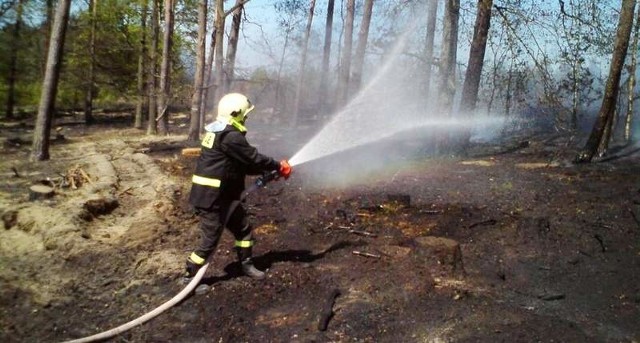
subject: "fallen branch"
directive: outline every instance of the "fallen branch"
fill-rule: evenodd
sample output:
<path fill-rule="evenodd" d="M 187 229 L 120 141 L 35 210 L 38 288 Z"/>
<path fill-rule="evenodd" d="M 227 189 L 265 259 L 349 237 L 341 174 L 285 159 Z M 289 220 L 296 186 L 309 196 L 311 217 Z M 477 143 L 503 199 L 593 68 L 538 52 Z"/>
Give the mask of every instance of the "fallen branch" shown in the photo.
<path fill-rule="evenodd" d="M 558 294 L 553 293 L 555 294 L 548 294 L 540 295 L 538 298 L 545 301 L 550 301 L 561 300 L 565 298 L 565 294 L 561 293 L 556 293 Z"/>
<path fill-rule="evenodd" d="M 599 234 L 595 234 L 594 237 L 598 242 L 600 244 L 601 250 L 603 253 L 606 252 L 607 248 L 606 247 L 603 239 Z"/>
<path fill-rule="evenodd" d="M 90 184 L 92 183 L 91 179 L 90 178 L 86 172 L 83 169 L 79 168 L 78 169 L 81 175 L 84 179 L 86 181 Z"/>
<path fill-rule="evenodd" d="M 439 214 L 443 212 L 439 210 L 438 210 L 420 210 L 419 213 L 428 214 Z"/>
<path fill-rule="evenodd" d="M 357 230 L 350 229 L 349 232 L 350 233 L 363 236 L 372 237 L 377 237 L 377 234 L 365 231 Z"/>
<path fill-rule="evenodd" d="M 640 228 L 640 221 L 633 210 L 631 209 L 629 209 L 629 211 L 632 217 L 636 223 L 639 228 Z"/>
<path fill-rule="evenodd" d="M 494 219 L 491 219 L 487 220 L 479 222 L 472 224 L 468 227 L 469 229 L 473 228 L 477 226 L 486 225 L 494 225 L 498 222 Z"/>
<path fill-rule="evenodd" d="M 119 193 L 119 196 L 123 196 L 121 195 L 126 194 L 131 195 L 132 194 L 131 191 L 133 188 L 134 187 L 129 187 Z"/>
<path fill-rule="evenodd" d="M 87 173 L 83 169 L 76 165 L 74 168 L 68 170 L 65 176 L 63 176 L 63 180 L 60 184 L 69 184 L 72 189 L 76 189 L 81 186 L 85 183 L 92 183 L 91 179 Z M 66 178 L 66 183 L 65 181 Z"/>
<path fill-rule="evenodd" d="M 358 251 L 353 251 L 352 253 L 355 255 L 372 258 L 376 258 L 378 259 L 382 257 L 379 255 L 369 253 Z"/>

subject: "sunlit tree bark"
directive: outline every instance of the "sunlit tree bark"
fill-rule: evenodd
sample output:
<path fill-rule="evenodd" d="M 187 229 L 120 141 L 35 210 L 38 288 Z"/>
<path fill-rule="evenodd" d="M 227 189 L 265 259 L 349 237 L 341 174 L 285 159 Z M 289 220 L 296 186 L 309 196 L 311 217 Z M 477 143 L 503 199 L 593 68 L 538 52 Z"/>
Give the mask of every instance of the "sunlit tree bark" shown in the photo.
<path fill-rule="evenodd" d="M 474 32 L 469 55 L 469 59 L 462 91 L 461 107 L 461 111 L 467 113 L 475 109 L 477 100 L 480 81 L 483 67 L 487 38 L 490 26 L 491 10 L 493 0 L 479 0 Z"/>
<path fill-rule="evenodd" d="M 63 53 L 65 38 L 69 15 L 71 0 L 59 0 L 54 19 L 48 52 L 44 78 L 42 88 L 42 93 L 38 109 L 33 140 L 31 159 L 33 161 L 41 161 L 50 159 L 49 150 L 49 144 L 50 132 L 61 65 L 63 60 Z"/>
<path fill-rule="evenodd" d="M 304 82 L 304 77 L 306 70 L 307 55 L 308 49 L 308 45 L 314 14 L 316 0 L 310 0 L 309 14 L 306 27 L 302 44 L 302 51 L 298 76 L 296 87 L 296 93 L 294 101 L 293 117 L 291 124 L 294 128 L 296 126 L 300 115 L 300 107 L 302 99 L 302 94 Z"/>
<path fill-rule="evenodd" d="M 224 94 L 230 91 L 232 81 L 234 80 L 235 68 L 235 63 L 240 31 L 243 8 L 243 0 L 236 0 L 235 10 L 232 13 L 232 22 L 227 45 L 226 58 L 224 62 L 224 66 L 225 70 L 224 75 Z"/>
<path fill-rule="evenodd" d="M 206 68 L 204 80 L 204 84 L 202 104 L 202 109 L 200 112 L 201 118 L 201 122 L 204 123 L 204 119 L 205 115 L 212 106 L 212 101 L 210 101 L 210 94 L 215 95 L 215 90 L 212 90 L 213 85 L 215 76 L 214 71 L 214 60 L 216 45 L 216 37 L 217 31 L 215 25 L 215 18 L 217 18 L 217 14 L 214 13 L 214 26 L 210 35 L 210 39 L 209 52 L 206 59 Z"/>
<path fill-rule="evenodd" d="M 199 140 L 200 126 L 201 128 L 201 106 L 202 102 L 205 62 L 205 49 L 207 14 L 207 0 L 200 0 L 198 4 L 198 28 L 196 52 L 196 68 L 195 73 L 193 93 L 191 101 L 190 120 L 190 124 L 188 136 L 188 141 L 195 142 Z"/>
<path fill-rule="evenodd" d="M 428 0 L 427 15 L 427 22 L 425 42 L 425 94 L 426 94 L 425 98 L 429 98 L 430 87 L 434 62 L 434 43 L 438 4 L 440 0 Z"/>
<path fill-rule="evenodd" d="M 366 48 L 368 40 L 370 23 L 371 22 L 373 6 L 374 0 L 364 0 L 363 16 L 360 27 L 358 37 L 358 41 L 353 63 L 352 83 L 355 89 L 359 89 L 361 86 L 365 55 Z"/>
<path fill-rule="evenodd" d="M 465 116 L 471 116 L 476 107 L 480 82 L 481 79 L 487 40 L 490 26 L 491 10 L 493 4 L 493 0 L 479 0 L 473 37 L 470 49 L 468 64 L 462 91 L 462 97 L 460 107 L 461 113 Z M 462 144 L 465 148 L 468 145 L 471 133 L 468 128 L 462 136 Z"/>
<path fill-rule="evenodd" d="M 627 144 L 632 143 L 634 139 L 632 130 L 635 94 L 637 63 L 637 57 L 638 45 L 640 30 L 640 6 L 638 6 L 633 33 L 633 39 L 631 47 L 631 61 L 629 65 L 628 72 L 629 78 L 627 86 L 627 110 L 625 115 L 624 134 L 624 139 Z"/>
<path fill-rule="evenodd" d="M 439 106 L 442 113 L 450 113 L 452 109 L 454 95 L 456 90 L 455 69 L 457 52 L 458 30 L 460 4 L 459 0 L 446 0 L 444 17 L 443 40 L 443 44 L 440 61 L 440 102 Z"/>
<path fill-rule="evenodd" d="M 88 125 L 94 123 L 93 112 L 93 103 L 95 84 L 96 44 L 96 29 L 98 0 L 90 0 L 90 7 L 92 12 L 90 22 L 89 60 L 89 64 L 87 72 L 87 82 L 85 92 L 84 113 L 85 123 Z"/>
<path fill-rule="evenodd" d="M 605 153 L 608 147 L 608 142 L 605 132 L 612 125 L 615 108 L 616 99 L 618 94 L 621 75 L 624 64 L 633 23 L 634 11 L 637 0 L 622 0 L 622 4 L 611 63 L 608 77 L 600 110 L 592 131 L 585 146 L 580 152 L 576 158 L 576 162 L 590 162 L 596 155 L 601 156 Z"/>
<path fill-rule="evenodd" d="M 147 26 L 146 26 L 148 6 L 148 0 L 143 0 L 141 8 L 141 19 L 140 24 L 141 32 L 138 61 L 137 82 L 137 93 L 138 97 L 136 103 L 136 108 L 134 120 L 134 128 L 138 129 L 142 128 L 145 104 L 147 103 L 147 98 L 145 92 L 145 70 L 147 62 Z"/>
<path fill-rule="evenodd" d="M 54 0 L 45 0 L 45 21 L 43 24 L 43 35 L 44 37 L 42 47 L 43 45 L 43 51 L 47 51 L 49 46 L 49 40 L 51 35 L 53 20 L 55 13 L 55 4 Z M 41 74 L 43 78 L 46 71 L 47 56 L 43 56 L 45 57 L 41 60 Z"/>
<path fill-rule="evenodd" d="M 213 95 L 214 102 L 214 106 L 217 106 L 218 101 L 222 96 L 223 72 L 224 74 L 223 65 L 223 51 L 224 53 L 223 45 L 225 21 L 224 4 L 224 0 L 216 0 L 216 10 L 215 29 L 216 33 L 215 42 L 215 52 L 214 59 L 215 65 L 214 84 L 211 90 Z"/>
<path fill-rule="evenodd" d="M 168 134 L 169 130 L 168 125 L 170 99 L 171 69 L 171 56 L 173 41 L 174 19 L 174 10 L 175 0 L 164 0 L 164 25 L 163 42 L 162 57 L 160 69 L 160 73 L 158 97 L 158 102 L 157 106 L 158 110 L 158 130 L 160 134 Z"/>
<path fill-rule="evenodd" d="M 327 96 L 328 92 L 328 87 L 329 65 L 330 61 L 332 37 L 334 8 L 334 0 L 328 0 L 327 11 L 325 25 L 325 32 L 321 73 L 321 77 L 319 89 L 319 106 L 322 111 L 326 111 L 328 104 Z"/>
<path fill-rule="evenodd" d="M 346 15 L 344 31 L 344 38 L 338 83 L 337 91 L 336 104 L 339 108 L 346 104 L 349 94 L 349 84 L 351 69 L 353 38 L 353 32 L 355 9 L 355 0 L 347 0 L 346 7 Z"/>
<path fill-rule="evenodd" d="M 151 33 L 151 44 L 149 57 L 148 86 L 148 96 L 149 100 L 147 134 L 154 135 L 157 133 L 157 74 L 158 56 L 159 36 L 159 0 L 150 0 L 154 3 L 152 4 Z"/>

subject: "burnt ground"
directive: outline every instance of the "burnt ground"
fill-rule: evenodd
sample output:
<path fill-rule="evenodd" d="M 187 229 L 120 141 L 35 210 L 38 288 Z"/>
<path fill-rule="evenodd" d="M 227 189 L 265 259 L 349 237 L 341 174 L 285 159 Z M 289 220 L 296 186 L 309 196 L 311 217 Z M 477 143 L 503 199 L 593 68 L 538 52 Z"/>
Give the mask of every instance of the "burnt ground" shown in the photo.
<path fill-rule="evenodd" d="M 327 174 L 345 172 L 338 169 L 319 172 L 323 160 L 299 166 L 289 180 L 274 182 L 248 196 L 247 203 L 258 241 L 255 250 L 257 266 L 268 270 L 268 279 L 259 282 L 241 276 L 234 260 L 231 236 L 225 233 L 205 277 L 209 291 L 188 298 L 151 321 L 110 339 L 116 342 L 640 342 L 640 158 L 630 153 L 603 163 L 571 165 L 577 144 L 570 137 L 531 135 L 507 144 L 478 146 L 472 158 L 408 158 L 328 187 L 318 182 Z M 2 123 L 0 207 L 5 225 L 0 231 L 0 342 L 56 342 L 88 336 L 121 325 L 155 308 L 178 293 L 184 285 L 179 284 L 185 258 L 199 241 L 197 222 L 186 201 L 194 158 L 180 155 L 186 136 L 152 137 L 123 125 L 62 126 L 63 139 L 53 140 L 51 162 L 28 163 L 31 128 L 13 123 Z M 297 148 L 276 128 L 252 128 L 248 140 L 275 157 L 290 156 Z M 42 181 L 55 186 L 56 195 L 49 199 L 28 201 L 28 186 Z M 345 168 L 365 162 L 358 157 L 369 153 L 353 150 L 331 158 L 345 160 Z M 76 190 L 62 184 L 83 170 L 90 179 L 77 178 Z"/>

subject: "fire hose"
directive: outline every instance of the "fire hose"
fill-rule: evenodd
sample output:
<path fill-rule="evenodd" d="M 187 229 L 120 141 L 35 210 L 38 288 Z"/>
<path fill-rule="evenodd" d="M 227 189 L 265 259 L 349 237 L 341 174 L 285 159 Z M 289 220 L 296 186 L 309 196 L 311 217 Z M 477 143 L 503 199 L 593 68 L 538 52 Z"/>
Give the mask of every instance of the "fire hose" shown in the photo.
<path fill-rule="evenodd" d="M 63 342 L 66 343 L 76 343 L 91 342 L 108 339 L 131 329 L 152 319 L 181 301 L 195 289 L 203 277 L 210 263 L 205 263 L 198 271 L 191 281 L 187 284 L 185 288 L 169 300 L 153 310 L 133 320 L 112 329 L 91 336 Z M 232 202 L 228 211 L 225 221 L 225 227 L 231 215 L 242 201 L 243 202 L 247 195 L 257 189 L 265 186 L 270 182 L 280 177 L 277 170 L 262 175 L 256 179 L 253 185 L 244 192 L 239 200 Z"/>

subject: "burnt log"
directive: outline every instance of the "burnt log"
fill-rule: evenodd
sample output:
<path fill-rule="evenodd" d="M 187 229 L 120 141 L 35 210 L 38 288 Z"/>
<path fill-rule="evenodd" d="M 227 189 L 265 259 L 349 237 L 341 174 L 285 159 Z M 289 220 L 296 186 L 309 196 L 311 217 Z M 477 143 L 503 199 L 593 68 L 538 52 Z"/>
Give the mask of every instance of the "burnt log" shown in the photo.
<path fill-rule="evenodd" d="M 339 289 L 333 289 L 326 301 L 322 310 L 319 317 L 318 328 L 319 331 L 324 331 L 327 329 L 329 321 L 333 316 L 333 307 L 336 299 L 341 293 Z"/>

